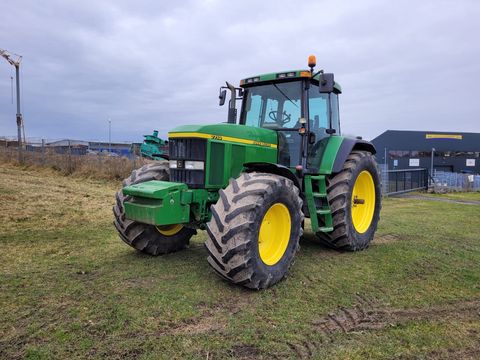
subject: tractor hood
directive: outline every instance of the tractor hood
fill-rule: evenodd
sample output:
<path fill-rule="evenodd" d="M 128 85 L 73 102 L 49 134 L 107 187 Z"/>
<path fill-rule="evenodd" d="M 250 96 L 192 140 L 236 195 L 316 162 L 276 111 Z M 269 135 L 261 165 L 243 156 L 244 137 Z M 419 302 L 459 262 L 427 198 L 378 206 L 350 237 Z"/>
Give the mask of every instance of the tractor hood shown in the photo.
<path fill-rule="evenodd" d="M 220 124 L 206 125 L 185 125 L 177 127 L 172 130 L 168 133 L 169 138 L 184 137 L 189 137 L 202 138 L 237 143 L 277 148 L 277 133 L 272 130 L 249 126 L 223 123 Z"/>

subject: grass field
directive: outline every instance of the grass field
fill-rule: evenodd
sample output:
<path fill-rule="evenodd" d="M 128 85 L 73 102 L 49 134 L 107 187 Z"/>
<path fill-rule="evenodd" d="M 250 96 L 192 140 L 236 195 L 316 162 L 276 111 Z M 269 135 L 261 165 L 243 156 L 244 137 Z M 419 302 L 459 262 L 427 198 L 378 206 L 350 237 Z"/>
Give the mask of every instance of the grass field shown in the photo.
<path fill-rule="evenodd" d="M 203 245 L 205 234 L 200 232 L 186 251 L 162 257 L 149 257 L 135 251 L 119 240 L 112 225 L 112 206 L 117 183 L 60 176 L 53 171 L 24 169 L 0 164 L 0 358 L 11 359 L 95 358 L 186 359 L 262 358 L 377 359 L 415 358 L 476 359 L 480 352 L 480 206 L 433 201 L 388 198 L 384 202 L 378 234 L 368 250 L 357 253 L 339 253 L 311 242 L 312 234 L 307 233 L 288 278 L 267 291 L 256 292 L 233 286 L 218 278 L 208 266 Z"/>
<path fill-rule="evenodd" d="M 480 191 L 475 191 L 477 192 L 455 192 L 443 194 L 428 194 L 428 196 L 438 197 L 443 198 L 454 200 L 458 200 L 463 201 L 461 200 L 474 201 L 480 201 Z"/>

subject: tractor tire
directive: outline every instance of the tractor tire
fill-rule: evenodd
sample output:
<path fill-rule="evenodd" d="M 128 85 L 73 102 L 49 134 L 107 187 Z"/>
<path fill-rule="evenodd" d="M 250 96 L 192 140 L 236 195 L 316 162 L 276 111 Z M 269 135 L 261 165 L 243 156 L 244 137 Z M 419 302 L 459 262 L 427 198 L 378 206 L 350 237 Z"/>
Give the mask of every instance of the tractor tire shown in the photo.
<path fill-rule="evenodd" d="M 329 233 L 318 232 L 317 237 L 328 246 L 340 250 L 353 251 L 362 250 L 368 247 L 373 238 L 378 224 L 381 205 L 381 182 L 377 164 L 370 152 L 364 151 L 352 151 L 348 157 L 341 171 L 327 180 L 327 197 L 332 213 L 334 230 Z"/>
<path fill-rule="evenodd" d="M 116 192 L 116 203 L 113 209 L 115 219 L 114 225 L 118 232 L 120 237 L 125 243 L 142 252 L 152 255 L 160 255 L 175 252 L 184 249 L 189 243 L 190 238 L 196 233 L 196 230 L 190 229 L 179 224 L 159 227 L 126 219 L 123 203 L 131 197 L 123 195 L 122 190 Z M 145 165 L 139 169 L 133 171 L 129 177 L 122 182 L 123 187 L 152 180 L 169 181 L 169 173 L 168 162 L 163 161 L 152 163 Z"/>
<path fill-rule="evenodd" d="M 216 204 L 211 206 L 212 217 L 207 226 L 208 238 L 205 245 L 209 255 L 207 259 L 212 268 L 223 278 L 231 282 L 253 289 L 263 289 L 273 285 L 285 277 L 299 247 L 299 239 L 303 231 L 301 225 L 304 218 L 302 211 L 302 201 L 299 195 L 299 190 L 292 181 L 284 177 L 272 174 L 251 172 L 241 174 L 239 178 L 230 180 L 229 186 L 224 190 L 219 191 L 220 198 Z"/>

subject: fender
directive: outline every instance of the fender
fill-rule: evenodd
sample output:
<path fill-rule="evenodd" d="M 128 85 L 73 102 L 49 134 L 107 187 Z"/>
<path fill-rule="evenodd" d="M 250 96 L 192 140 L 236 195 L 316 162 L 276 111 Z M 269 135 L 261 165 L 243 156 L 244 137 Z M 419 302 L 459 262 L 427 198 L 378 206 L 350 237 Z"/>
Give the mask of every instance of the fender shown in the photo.
<path fill-rule="evenodd" d="M 337 173 L 342 171 L 344 163 L 347 159 L 348 155 L 354 150 L 369 151 L 372 155 L 376 153 L 375 146 L 371 143 L 365 140 L 352 138 L 344 138 L 337 152 L 334 163 L 332 168 L 331 173 Z"/>
<path fill-rule="evenodd" d="M 245 172 L 251 172 L 255 171 L 275 174 L 281 176 L 285 177 L 293 181 L 296 187 L 302 190 L 299 179 L 295 175 L 289 168 L 282 165 L 272 163 L 262 162 L 249 162 L 243 164 Z"/>
<path fill-rule="evenodd" d="M 328 175 L 340 172 L 343 168 L 343 166 L 349 155 L 353 150 L 357 150 L 368 151 L 375 155 L 376 150 L 373 144 L 365 140 L 353 138 L 348 138 L 340 136 L 333 136 L 329 138 L 322 155 L 318 170 L 320 174 Z"/>

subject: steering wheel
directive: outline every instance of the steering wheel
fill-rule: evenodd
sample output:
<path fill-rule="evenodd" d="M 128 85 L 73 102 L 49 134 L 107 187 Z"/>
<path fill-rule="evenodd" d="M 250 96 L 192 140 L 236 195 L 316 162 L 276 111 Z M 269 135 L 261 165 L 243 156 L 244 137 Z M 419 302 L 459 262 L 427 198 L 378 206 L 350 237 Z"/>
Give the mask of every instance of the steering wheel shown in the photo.
<path fill-rule="evenodd" d="M 268 117 L 272 120 L 283 125 L 291 121 L 291 114 L 286 113 L 286 111 L 283 111 L 281 119 L 278 119 L 278 111 L 270 111 Z"/>

